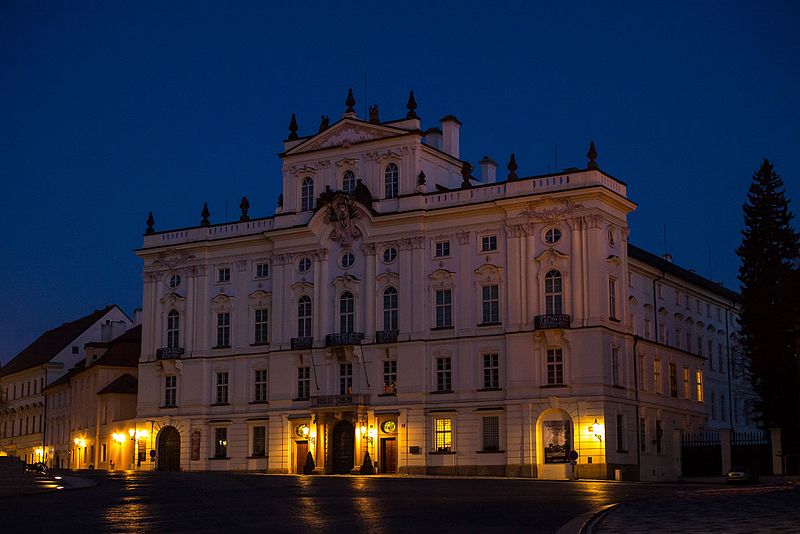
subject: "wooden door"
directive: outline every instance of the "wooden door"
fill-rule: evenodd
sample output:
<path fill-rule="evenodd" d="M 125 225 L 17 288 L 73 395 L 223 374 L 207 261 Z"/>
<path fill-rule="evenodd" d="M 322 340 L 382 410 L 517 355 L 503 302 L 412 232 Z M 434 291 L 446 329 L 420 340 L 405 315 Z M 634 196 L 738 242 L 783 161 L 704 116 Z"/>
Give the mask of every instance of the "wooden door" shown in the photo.
<path fill-rule="evenodd" d="M 308 452 L 308 441 L 296 441 L 296 474 L 303 474 L 303 470 L 306 460 Z"/>
<path fill-rule="evenodd" d="M 383 438 L 381 441 L 381 450 L 380 473 L 397 473 L 397 443 L 396 438 Z"/>

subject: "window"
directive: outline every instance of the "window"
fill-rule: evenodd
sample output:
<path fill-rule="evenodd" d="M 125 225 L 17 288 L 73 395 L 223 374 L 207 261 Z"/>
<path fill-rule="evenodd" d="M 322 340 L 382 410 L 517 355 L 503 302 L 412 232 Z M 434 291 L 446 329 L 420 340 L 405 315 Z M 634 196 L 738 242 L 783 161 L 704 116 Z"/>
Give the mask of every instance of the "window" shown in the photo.
<path fill-rule="evenodd" d="M 676 348 L 680 348 L 681 343 L 680 342 L 681 330 L 676 328 L 674 332 L 674 335 L 673 344 Z"/>
<path fill-rule="evenodd" d="M 452 420 L 448 418 L 437 418 L 434 423 L 435 435 L 435 441 L 434 448 L 436 452 L 450 452 L 452 449 Z"/>
<path fill-rule="evenodd" d="M 654 359 L 653 366 L 653 374 L 654 386 L 655 392 L 659 394 L 663 394 L 663 387 L 662 374 L 661 361 L 658 359 Z"/>
<path fill-rule="evenodd" d="M 353 374 L 352 363 L 345 363 L 339 365 L 340 391 L 340 395 L 347 395 L 352 394 Z"/>
<path fill-rule="evenodd" d="M 257 369 L 254 373 L 254 402 L 267 402 L 267 369 Z"/>
<path fill-rule="evenodd" d="M 298 302 L 298 337 L 312 337 L 312 305 L 310 297 L 303 295 Z"/>
<path fill-rule="evenodd" d="M 441 357 L 436 359 L 437 366 L 436 367 L 436 390 L 441 392 L 452 391 L 451 370 L 451 357 Z"/>
<path fill-rule="evenodd" d="M 712 371 L 714 369 L 713 348 L 713 341 L 710 337 L 707 341 L 707 353 L 709 364 Z"/>
<path fill-rule="evenodd" d="M 609 317 L 612 319 L 617 319 L 617 299 L 616 295 L 617 291 L 617 280 L 614 278 L 608 278 L 608 287 L 609 295 L 608 293 Z"/>
<path fill-rule="evenodd" d="M 718 369 L 721 373 L 725 373 L 724 360 L 723 351 L 723 347 L 722 343 L 718 343 Z"/>
<path fill-rule="evenodd" d="M 499 315 L 499 289 L 497 285 L 482 286 L 482 324 L 495 324 L 500 322 Z"/>
<path fill-rule="evenodd" d="M 701 305 L 700 301 L 696 299 L 696 313 L 701 313 Z"/>
<path fill-rule="evenodd" d="M 640 390 L 647 391 L 646 377 L 646 373 L 645 364 L 646 366 L 645 356 L 640 354 L 638 357 L 638 377 Z"/>
<path fill-rule="evenodd" d="M 497 251 L 497 235 L 490 235 L 488 236 L 483 236 L 481 239 L 481 251 L 484 252 Z"/>
<path fill-rule="evenodd" d="M 385 198 L 395 198 L 398 196 L 399 174 L 398 166 L 394 163 L 389 163 L 386 168 L 384 173 L 385 189 Z"/>
<path fill-rule="evenodd" d="M 436 319 L 436 328 L 448 328 L 452 327 L 452 294 L 450 289 L 444 290 L 437 290 L 435 294 L 436 301 L 435 305 Z"/>
<path fill-rule="evenodd" d="M 257 263 L 256 265 L 255 278 L 269 278 L 269 263 Z"/>
<path fill-rule="evenodd" d="M 226 371 L 216 372 L 216 404 L 227 404 L 229 401 L 229 373 Z"/>
<path fill-rule="evenodd" d="M 227 438 L 227 428 L 221 427 L 223 428 L 215 428 L 215 441 L 214 458 L 218 458 L 222 459 L 227 457 L 227 447 L 228 443 Z"/>
<path fill-rule="evenodd" d="M 311 211 L 313 207 L 314 187 L 312 178 L 306 177 L 303 181 L 301 187 L 301 211 Z"/>
<path fill-rule="evenodd" d="M 548 228 L 544 234 L 544 239 L 545 243 L 552 245 L 559 241 L 561 237 L 561 233 L 560 229 L 556 228 Z"/>
<path fill-rule="evenodd" d="M 660 324 L 659 325 L 659 343 L 664 344 L 666 344 L 666 326 L 662 323 Z"/>
<path fill-rule="evenodd" d="M 683 369 L 683 391 L 685 399 L 690 399 L 690 395 L 689 372 L 689 368 L 685 367 Z"/>
<path fill-rule="evenodd" d="M 670 396 L 676 399 L 678 395 L 677 374 L 677 369 L 675 364 L 669 363 Z"/>
<path fill-rule="evenodd" d="M 254 317 L 254 344 L 264 344 L 268 343 L 268 310 L 265 308 L 261 309 L 256 309 Z"/>
<path fill-rule="evenodd" d="M 547 385 L 560 385 L 564 384 L 563 359 L 563 354 L 562 349 L 548 349 L 546 355 Z"/>
<path fill-rule="evenodd" d="M 177 376 L 173 375 L 166 375 L 165 378 L 165 385 L 164 406 L 172 407 L 177 405 Z"/>
<path fill-rule="evenodd" d="M 230 267 L 220 267 L 217 272 L 217 283 L 226 283 L 230 281 Z"/>
<path fill-rule="evenodd" d="M 355 190 L 356 184 L 356 178 L 354 173 L 350 169 L 344 173 L 342 180 L 342 190 L 346 193 L 352 194 Z"/>
<path fill-rule="evenodd" d="M 686 294 L 687 295 L 684 295 L 685 307 L 688 311 L 690 308 L 690 298 L 688 294 Z"/>
<path fill-rule="evenodd" d="M 675 289 L 675 304 L 678 305 L 680 304 L 680 294 L 679 290 Z"/>
<path fill-rule="evenodd" d="M 180 286 L 181 282 L 181 276 L 178 274 L 173 274 L 169 277 L 168 282 L 168 287 L 172 289 L 174 289 Z"/>
<path fill-rule="evenodd" d="M 644 335 L 645 339 L 653 340 L 652 339 L 652 324 L 650 319 L 644 319 Z"/>
<path fill-rule="evenodd" d="M 618 386 L 622 385 L 621 384 L 620 353 L 620 349 L 617 347 L 612 347 L 612 375 L 613 385 Z"/>
<path fill-rule="evenodd" d="M 298 367 L 298 399 L 308 399 L 310 395 L 310 367 L 306 366 L 301 366 L 303 367 Z"/>
<path fill-rule="evenodd" d="M 622 451 L 626 450 L 624 436 L 624 414 L 620 413 L 616 413 L 616 430 L 617 450 Z"/>
<path fill-rule="evenodd" d="M 646 430 L 647 426 L 646 418 L 642 417 L 640 420 L 639 432 L 640 434 L 640 448 L 641 452 L 646 452 L 646 445 L 647 441 L 646 438 L 647 434 Z"/>
<path fill-rule="evenodd" d="M 179 338 L 180 330 L 180 320 L 178 310 L 171 310 L 167 316 L 167 348 L 178 348 L 180 344 Z"/>
<path fill-rule="evenodd" d="M 339 305 L 340 333 L 349 333 L 354 332 L 354 320 L 355 316 L 354 307 L 354 298 L 352 292 L 346 291 L 340 296 Z"/>
<path fill-rule="evenodd" d="M 341 256 L 340 261 L 340 266 L 345 269 L 350 267 L 355 263 L 355 258 L 353 254 L 348 251 Z"/>
<path fill-rule="evenodd" d="M 440 241 L 435 243 L 435 257 L 446 257 L 450 256 L 450 241 Z"/>
<path fill-rule="evenodd" d="M 398 294 L 396 289 L 390 286 L 385 289 L 383 293 L 383 330 L 398 330 Z"/>
<path fill-rule="evenodd" d="M 483 389 L 496 389 L 500 387 L 499 382 L 499 355 L 495 353 L 488 354 L 483 354 Z"/>
<path fill-rule="evenodd" d="M 389 247 L 383 251 L 383 262 L 388 264 L 394 262 L 398 254 L 397 249 L 393 247 Z"/>
<path fill-rule="evenodd" d="M 711 308 L 710 303 L 706 302 L 705 305 L 706 311 L 706 315 L 709 319 L 711 316 Z"/>
<path fill-rule="evenodd" d="M 483 426 L 483 451 L 491 452 L 500 450 L 499 441 L 499 416 L 487 416 L 482 418 Z"/>
<path fill-rule="evenodd" d="M 656 291 L 658 299 L 659 298 L 663 298 L 663 288 L 662 284 L 658 283 L 656 286 Z"/>
<path fill-rule="evenodd" d="M 310 257 L 302 257 L 297 264 L 297 269 L 300 273 L 304 273 L 308 272 L 311 268 L 312 263 Z"/>
<path fill-rule="evenodd" d="M 266 440 L 266 426 L 255 426 L 252 430 L 252 450 L 251 455 L 254 457 L 264 457 L 266 454 L 266 446 L 265 448 Z"/>
<path fill-rule="evenodd" d="M 696 381 L 696 394 L 698 402 L 704 402 L 703 391 L 703 377 L 702 370 L 696 370 L 695 383 Z"/>
<path fill-rule="evenodd" d="M 217 328 L 216 347 L 220 348 L 223 347 L 230 347 L 230 312 L 222 312 L 217 314 Z"/>
<path fill-rule="evenodd" d="M 547 271 L 545 278 L 545 313 L 548 315 L 556 314 L 557 315 L 563 313 L 562 302 L 562 276 L 560 272 L 556 270 Z"/>
<path fill-rule="evenodd" d="M 717 418 L 716 399 L 716 394 L 713 392 L 711 392 L 710 399 L 710 405 L 711 417 L 713 421 Z"/>
<path fill-rule="evenodd" d="M 396 393 L 397 369 L 397 360 L 387 360 L 383 362 L 383 375 L 384 393 L 392 394 Z"/>
<path fill-rule="evenodd" d="M 79 347 L 77 346 L 72 346 L 71 349 L 72 354 L 78 354 L 79 352 Z"/>

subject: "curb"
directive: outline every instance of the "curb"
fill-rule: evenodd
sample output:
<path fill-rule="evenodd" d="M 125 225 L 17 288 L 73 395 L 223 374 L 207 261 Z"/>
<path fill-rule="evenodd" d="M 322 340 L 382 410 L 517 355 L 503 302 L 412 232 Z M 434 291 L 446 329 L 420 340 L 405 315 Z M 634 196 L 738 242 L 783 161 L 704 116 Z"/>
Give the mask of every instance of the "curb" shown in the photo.
<path fill-rule="evenodd" d="M 606 505 L 580 515 L 574 518 L 557 530 L 555 534 L 592 534 L 595 528 L 602 520 L 605 515 L 620 505 L 620 503 L 615 503 Z"/>

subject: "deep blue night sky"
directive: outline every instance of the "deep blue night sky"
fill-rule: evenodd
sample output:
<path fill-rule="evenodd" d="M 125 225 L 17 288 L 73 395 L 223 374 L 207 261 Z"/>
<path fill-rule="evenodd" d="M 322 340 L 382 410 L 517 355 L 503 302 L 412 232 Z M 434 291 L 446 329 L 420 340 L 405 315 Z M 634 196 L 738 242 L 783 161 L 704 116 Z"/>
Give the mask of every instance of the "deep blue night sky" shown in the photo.
<path fill-rule="evenodd" d="M 315 132 L 322 113 L 339 118 L 348 87 L 352 85 L 363 117 L 366 75 L 368 103 L 379 103 L 383 120 L 404 116 L 408 89 L 414 89 L 424 127 L 434 126 L 443 114 L 453 113 L 462 120 L 461 157 L 474 163 L 487 153 L 505 167 L 509 153 L 516 152 L 520 175 L 540 174 L 569 166 L 585 167 L 588 142 L 596 140 L 601 168 L 626 182 L 638 209 L 631 217 L 631 241 L 661 255 L 665 237 L 676 262 L 735 288 L 741 209 L 752 173 L 767 156 L 785 180 L 795 213 L 800 210 L 800 10 L 799 2 L 624 2 L 598 7 L 597 3 L 523 2 L 501 8 L 484 3 L 405 2 L 391 9 L 365 4 L 303 2 L 290 9 L 270 7 L 264 2 L 40 2 L 0 1 L 0 161 L 2 249 L 0 256 L 0 361 L 7 361 L 45 330 L 114 301 L 129 313 L 141 303 L 141 264 L 132 251 L 140 245 L 148 210 L 153 210 L 158 230 L 199 224 L 202 203 L 208 200 L 213 222 L 237 218 L 239 198 L 249 196 L 252 217 L 273 214 L 280 181 L 280 152 L 291 112 L 297 112 L 301 135 Z"/>

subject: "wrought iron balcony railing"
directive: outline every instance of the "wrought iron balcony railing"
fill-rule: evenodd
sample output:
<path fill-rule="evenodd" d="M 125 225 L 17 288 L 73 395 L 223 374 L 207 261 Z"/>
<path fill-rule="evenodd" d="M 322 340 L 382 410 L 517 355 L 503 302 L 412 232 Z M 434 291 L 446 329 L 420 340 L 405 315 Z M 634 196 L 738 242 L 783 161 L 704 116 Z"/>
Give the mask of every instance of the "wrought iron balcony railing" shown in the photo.
<path fill-rule="evenodd" d="M 395 329 L 390 330 L 386 330 L 376 331 L 375 340 L 376 343 L 385 343 L 396 342 L 399 334 L 399 330 Z"/>
<path fill-rule="evenodd" d="M 326 346 L 330 347 L 332 346 L 359 345 L 364 337 L 364 332 L 347 332 L 345 333 L 334 333 L 326 335 Z"/>
<path fill-rule="evenodd" d="M 156 357 L 158 360 L 173 359 L 180 359 L 184 353 L 184 348 L 174 347 L 165 347 L 156 349 Z"/>
<path fill-rule="evenodd" d="M 298 337 L 296 338 L 291 338 L 291 349 L 296 350 L 311 349 L 313 345 L 313 337 Z"/>
<path fill-rule="evenodd" d="M 536 330 L 549 329 L 556 329 L 561 328 L 563 329 L 570 328 L 571 320 L 571 316 L 566 314 L 548 314 L 546 315 L 539 315 L 535 317 L 534 325 Z"/>
<path fill-rule="evenodd" d="M 329 395 L 311 396 L 311 408 L 316 408 L 337 407 L 363 405 L 369 404 L 370 394 L 348 394 L 346 395 Z"/>

